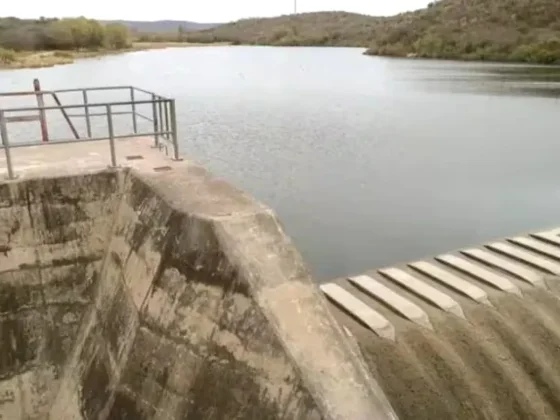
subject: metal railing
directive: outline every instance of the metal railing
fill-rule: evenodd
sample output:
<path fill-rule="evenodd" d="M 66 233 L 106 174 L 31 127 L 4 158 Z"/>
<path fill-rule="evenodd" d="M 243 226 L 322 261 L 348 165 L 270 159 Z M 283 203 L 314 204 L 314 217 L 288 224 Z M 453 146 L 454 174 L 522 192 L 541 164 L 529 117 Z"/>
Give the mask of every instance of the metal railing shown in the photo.
<path fill-rule="evenodd" d="M 108 141 L 111 159 L 111 167 L 117 167 L 115 140 L 133 137 L 150 137 L 154 139 L 154 148 L 163 149 L 168 153 L 168 147 L 172 148 L 173 159 L 180 160 L 177 132 L 177 125 L 175 100 L 167 98 L 149 91 L 132 86 L 114 86 L 44 91 L 40 89 L 39 80 L 34 80 L 34 91 L 0 93 L 0 101 L 11 98 L 36 97 L 37 106 L 29 106 L 5 108 L 0 102 L 0 148 L 5 152 L 8 179 L 16 179 L 11 151 L 15 148 L 34 146 L 84 142 Z M 12 141 L 8 124 L 39 121 L 41 139 L 32 141 Z M 60 112 L 72 134 L 72 138 L 50 139 L 47 117 L 49 111 Z M 92 92 L 109 92 L 126 94 L 126 100 L 101 101 L 91 101 Z M 115 120 L 116 116 L 130 116 L 131 129 L 119 134 L 115 132 Z M 107 130 L 107 135 L 97 136 L 93 134 L 93 121 L 96 117 L 105 119 L 103 125 Z M 79 103 L 63 105 L 59 97 L 65 94 L 79 95 Z M 75 124 L 75 118 L 80 118 L 85 123 L 84 132 L 80 133 Z M 45 106 L 45 97 L 51 97 L 56 105 Z M 148 129 L 140 129 L 140 121 L 150 122 Z M 149 112 L 139 112 L 146 107 Z"/>

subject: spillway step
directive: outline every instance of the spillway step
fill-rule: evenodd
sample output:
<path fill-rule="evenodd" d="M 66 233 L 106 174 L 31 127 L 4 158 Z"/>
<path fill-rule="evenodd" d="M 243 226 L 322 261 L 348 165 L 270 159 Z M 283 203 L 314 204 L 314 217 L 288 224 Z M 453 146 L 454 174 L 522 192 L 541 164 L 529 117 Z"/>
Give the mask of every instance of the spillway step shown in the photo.
<path fill-rule="evenodd" d="M 409 264 L 410 267 L 431 278 L 441 283 L 451 289 L 479 303 L 487 305 L 491 305 L 487 294 L 483 289 L 433 264 L 422 261 Z"/>
<path fill-rule="evenodd" d="M 360 275 L 362 276 L 350 277 L 347 279 L 361 290 L 375 299 L 381 301 L 409 320 L 419 325 L 431 330 L 433 328 L 426 312 L 419 306 L 395 292 L 381 283 L 367 275 Z"/>
<path fill-rule="evenodd" d="M 549 231 L 547 232 L 541 232 L 534 234 L 530 235 L 533 237 L 549 243 L 555 245 L 560 246 L 560 237 L 557 232 L 553 231 Z"/>
<path fill-rule="evenodd" d="M 430 303 L 446 312 L 448 312 L 462 318 L 465 318 L 462 308 L 453 298 L 402 270 L 394 268 L 385 269 L 379 270 L 380 273 L 420 297 L 430 302 Z"/>
<path fill-rule="evenodd" d="M 352 294 L 336 284 L 332 283 L 328 283 L 320 286 L 320 288 L 325 295 L 355 318 L 381 337 L 393 340 L 395 339 L 395 331 L 394 327 L 389 320 L 369 306 Z"/>
<path fill-rule="evenodd" d="M 532 266 L 543 270 L 551 274 L 560 275 L 560 263 L 555 262 L 533 254 L 525 250 L 513 245 L 499 242 L 495 242 L 487 245 L 487 248 L 525 263 Z"/>
<path fill-rule="evenodd" d="M 543 242 L 533 238 L 525 237 L 517 237 L 513 238 L 510 238 L 509 241 L 515 244 L 533 251 L 544 255 L 553 259 L 560 260 L 560 248 Z"/>
<path fill-rule="evenodd" d="M 436 260 L 467 274 L 500 290 L 521 296 L 521 292 L 518 287 L 514 285 L 511 281 L 506 278 L 488 270 L 478 265 L 458 257 L 449 254 L 447 255 L 443 255 L 436 257 Z"/>
<path fill-rule="evenodd" d="M 496 255 L 486 251 L 478 249 L 469 249 L 461 251 L 461 253 L 473 259 L 502 270 L 536 287 L 545 287 L 544 279 L 543 275 L 535 271 Z"/>

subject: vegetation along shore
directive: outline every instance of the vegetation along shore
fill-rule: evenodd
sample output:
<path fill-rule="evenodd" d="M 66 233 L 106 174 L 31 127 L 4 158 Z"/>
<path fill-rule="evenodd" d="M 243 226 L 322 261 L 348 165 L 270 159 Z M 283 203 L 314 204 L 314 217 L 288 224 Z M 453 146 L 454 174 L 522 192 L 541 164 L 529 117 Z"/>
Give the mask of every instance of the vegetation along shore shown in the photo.
<path fill-rule="evenodd" d="M 12 18 L 0 18 L 0 67 L 9 68 L 47 66 L 72 62 L 75 58 L 79 58 L 172 46 L 218 45 L 324 46 L 363 47 L 369 55 L 531 63 L 540 64 L 560 64 L 560 0 L 440 0 L 429 4 L 426 8 L 389 17 L 375 17 L 343 12 L 320 12 L 281 16 L 275 18 L 247 19 L 225 24 L 197 24 L 186 21 L 188 28 L 178 24 L 165 26 L 156 32 L 153 24 L 144 23 L 140 31 L 127 21 L 100 22 L 87 18 L 23 20 Z"/>
<path fill-rule="evenodd" d="M 105 23 L 83 17 L 68 19 L 50 19 L 26 20 L 14 18 L 0 18 L 0 69 L 51 67 L 55 65 L 72 63 L 75 59 L 96 57 L 105 55 L 152 49 L 174 47 L 187 47 L 201 45 L 193 42 L 187 42 L 183 35 L 185 31 L 181 28 L 172 34 L 144 34 L 132 30 L 124 23 Z"/>
<path fill-rule="evenodd" d="M 350 46 L 367 48 L 366 54 L 387 56 L 502 61 L 548 64 L 560 64 L 560 0 L 439 0 L 420 10 L 389 17 L 374 17 L 341 12 L 325 12 L 285 16 L 269 19 L 247 19 L 205 30 L 188 33 L 187 40 L 194 42 L 228 42 L 236 44 L 292 46 Z"/>

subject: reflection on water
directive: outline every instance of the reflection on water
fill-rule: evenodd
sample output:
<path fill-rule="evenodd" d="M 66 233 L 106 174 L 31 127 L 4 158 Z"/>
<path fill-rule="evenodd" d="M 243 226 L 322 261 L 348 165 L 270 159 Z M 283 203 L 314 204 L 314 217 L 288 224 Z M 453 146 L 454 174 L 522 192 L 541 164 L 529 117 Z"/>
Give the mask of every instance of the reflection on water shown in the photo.
<path fill-rule="evenodd" d="M 560 225 L 559 105 L 560 73 L 559 68 L 438 61 L 389 59 L 363 56 L 360 49 L 302 48 L 215 47 L 143 52 L 80 62 L 73 65 L 49 69 L 0 72 L 0 91 L 30 89 L 32 79 L 39 76 L 45 89 L 105 85 L 135 85 L 176 98 L 182 151 L 219 175 L 245 189 L 273 207 L 317 276 L 323 279 L 418 258 L 512 234 Z"/>
<path fill-rule="evenodd" d="M 475 71 L 484 74 L 486 78 L 496 80 L 502 81 L 503 90 L 509 94 L 518 94 L 532 96 L 554 97 L 557 98 L 560 96 L 560 67 L 553 66 L 549 67 L 537 66 L 503 66 L 489 69 L 479 68 Z"/>
<path fill-rule="evenodd" d="M 494 68 L 490 68 L 490 69 L 482 67 L 478 68 L 479 72 L 495 74 L 509 80 L 526 81 L 524 80 L 547 82 L 560 82 L 560 67 L 556 66 L 515 66 L 501 66 Z"/>
<path fill-rule="evenodd" d="M 560 66 L 525 66 L 517 64 L 501 64 L 493 63 L 489 64 L 452 62 L 452 61 L 431 62 L 423 60 L 417 65 L 410 65 L 415 71 L 414 79 L 423 81 L 433 89 L 433 83 L 437 85 L 436 89 L 440 90 L 444 88 L 452 92 L 463 93 L 503 95 L 520 95 L 550 97 L 557 98 L 560 94 Z"/>

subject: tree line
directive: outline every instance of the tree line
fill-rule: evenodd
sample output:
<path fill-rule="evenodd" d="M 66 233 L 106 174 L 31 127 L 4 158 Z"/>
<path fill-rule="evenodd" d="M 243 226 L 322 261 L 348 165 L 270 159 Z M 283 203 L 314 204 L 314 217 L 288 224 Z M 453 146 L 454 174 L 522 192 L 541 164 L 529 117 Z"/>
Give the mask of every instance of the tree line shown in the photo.
<path fill-rule="evenodd" d="M 426 8 L 389 17 L 375 17 L 339 12 L 325 12 L 291 15 L 268 19 L 247 19 L 206 30 L 186 34 L 187 41 L 200 43 L 227 42 L 235 44 L 287 46 L 349 46 L 369 48 L 368 53 L 372 55 L 459 59 L 466 60 L 488 60 L 551 64 L 560 64 L 560 0 L 436 0 Z"/>
<path fill-rule="evenodd" d="M 131 46 L 131 34 L 126 26 L 119 24 L 109 24 L 105 25 L 96 20 L 79 17 L 81 18 L 51 19 L 26 20 L 15 18 L 0 18 L 0 48 L 16 51 L 71 50 L 80 50 L 123 49 Z"/>
<path fill-rule="evenodd" d="M 440 0 L 429 5 L 426 9 L 405 15 L 387 22 L 372 43 L 369 53 L 373 55 L 408 56 L 473 60 L 489 60 L 552 64 L 560 63 L 560 2 L 556 0 L 495 0 L 473 0 L 466 2 L 459 0 Z"/>
<path fill-rule="evenodd" d="M 186 39 L 190 42 L 204 43 L 225 42 L 237 44 L 286 46 L 327 46 L 368 47 L 376 34 L 376 29 L 382 18 L 368 16 L 344 12 L 318 12 L 293 15 L 286 15 L 274 18 L 245 19 L 202 31 L 190 32 L 186 35 Z"/>
<path fill-rule="evenodd" d="M 12 18 L 0 18 L 0 48 L 18 51 L 44 50 L 121 49 L 130 46 L 132 37 L 136 40 L 148 42 L 187 42 L 204 43 L 227 42 L 233 44 L 295 46 L 349 46 L 369 48 L 368 53 L 374 55 L 404 56 L 474 60 L 493 60 L 553 64 L 560 64 L 560 0 L 436 0 L 424 9 L 384 18 L 341 12 L 324 12 L 289 15 L 268 19 L 246 19 L 205 30 L 191 32 L 183 28 L 167 33 L 130 33 L 128 28 L 121 24 L 106 24 L 87 18 L 23 20 Z"/>

